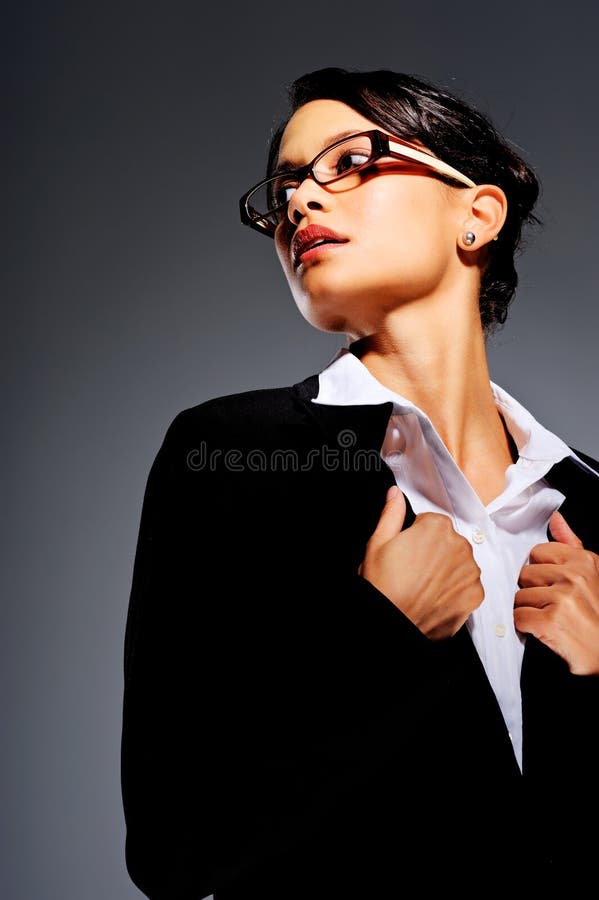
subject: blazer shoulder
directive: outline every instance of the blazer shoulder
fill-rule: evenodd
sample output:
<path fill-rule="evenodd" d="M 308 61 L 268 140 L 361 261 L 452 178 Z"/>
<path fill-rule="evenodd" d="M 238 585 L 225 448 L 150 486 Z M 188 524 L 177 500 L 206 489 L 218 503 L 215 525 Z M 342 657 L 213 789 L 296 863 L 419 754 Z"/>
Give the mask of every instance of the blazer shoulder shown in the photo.
<path fill-rule="evenodd" d="M 581 451 L 571 446 L 570 449 L 575 455 L 577 457 L 590 468 L 599 476 L 599 461 L 588 454 Z"/>
<path fill-rule="evenodd" d="M 224 436 L 228 438 L 267 433 L 278 427 L 305 423 L 305 401 L 316 394 L 317 375 L 312 375 L 296 384 L 255 389 L 214 397 L 179 411 L 172 420 L 166 431 L 164 442 L 171 443 L 203 436 Z"/>

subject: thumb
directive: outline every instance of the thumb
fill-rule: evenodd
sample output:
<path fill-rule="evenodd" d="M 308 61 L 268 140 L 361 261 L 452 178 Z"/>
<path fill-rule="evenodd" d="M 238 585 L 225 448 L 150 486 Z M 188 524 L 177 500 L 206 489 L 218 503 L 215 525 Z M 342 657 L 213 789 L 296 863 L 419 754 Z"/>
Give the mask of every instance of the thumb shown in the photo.
<path fill-rule="evenodd" d="M 567 544 L 574 547 L 583 547 L 582 541 L 578 537 L 572 530 L 566 521 L 564 517 L 559 511 L 555 511 L 550 518 L 549 523 L 550 530 L 552 535 L 556 541 Z"/>
<path fill-rule="evenodd" d="M 387 493 L 385 506 L 384 506 L 376 528 L 370 540 L 371 544 L 379 544 L 385 543 L 398 534 L 401 530 L 405 519 L 406 509 L 406 501 L 403 493 L 395 484 L 389 488 Z"/>

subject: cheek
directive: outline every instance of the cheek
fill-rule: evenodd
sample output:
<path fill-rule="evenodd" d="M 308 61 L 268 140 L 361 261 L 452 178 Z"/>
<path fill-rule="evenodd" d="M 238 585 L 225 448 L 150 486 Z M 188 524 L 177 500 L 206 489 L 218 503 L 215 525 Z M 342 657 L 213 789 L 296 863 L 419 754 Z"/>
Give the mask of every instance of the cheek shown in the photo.
<path fill-rule="evenodd" d="M 287 278 L 290 278 L 292 274 L 292 268 L 290 260 L 290 246 L 288 237 L 280 231 L 276 231 L 274 240 L 276 252 L 281 266 Z"/>
<path fill-rule="evenodd" d="M 405 242 L 415 240 L 422 241 L 424 237 L 433 240 L 443 231 L 447 211 L 436 184 L 427 179 L 416 176 L 403 175 L 391 176 L 375 178 L 367 184 L 355 207 L 356 212 L 360 219 L 360 228 L 362 233 L 385 242 L 387 237 Z"/>

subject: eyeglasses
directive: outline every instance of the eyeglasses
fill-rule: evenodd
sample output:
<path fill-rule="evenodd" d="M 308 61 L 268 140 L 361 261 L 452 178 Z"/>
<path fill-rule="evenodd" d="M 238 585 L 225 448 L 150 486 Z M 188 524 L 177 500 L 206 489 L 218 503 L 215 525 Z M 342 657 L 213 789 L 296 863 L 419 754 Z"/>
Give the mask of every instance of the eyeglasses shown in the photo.
<path fill-rule="evenodd" d="M 416 162 L 464 186 L 473 187 L 476 183 L 451 166 L 416 145 L 399 138 L 392 137 L 378 130 L 370 130 L 342 139 L 322 151 L 309 163 L 299 168 L 280 172 L 260 182 L 239 199 L 241 222 L 272 238 L 278 225 L 286 215 L 288 204 L 294 192 L 307 177 L 311 177 L 320 185 L 333 185 L 343 180 L 343 184 L 330 190 L 346 190 L 361 183 L 361 172 L 381 158 L 388 157 Z"/>

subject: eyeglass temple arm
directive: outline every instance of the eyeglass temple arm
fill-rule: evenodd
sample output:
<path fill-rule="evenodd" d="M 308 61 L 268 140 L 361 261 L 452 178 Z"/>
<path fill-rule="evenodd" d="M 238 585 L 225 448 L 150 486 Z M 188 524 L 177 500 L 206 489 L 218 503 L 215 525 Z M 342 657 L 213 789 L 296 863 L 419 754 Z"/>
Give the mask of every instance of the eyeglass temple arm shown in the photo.
<path fill-rule="evenodd" d="M 434 169 L 439 172 L 457 180 L 470 187 L 476 186 L 475 182 L 451 166 L 431 154 L 419 150 L 412 146 L 389 139 L 389 148 L 400 156 L 405 158 L 409 158 L 422 163 L 429 167 Z"/>

